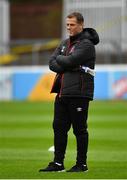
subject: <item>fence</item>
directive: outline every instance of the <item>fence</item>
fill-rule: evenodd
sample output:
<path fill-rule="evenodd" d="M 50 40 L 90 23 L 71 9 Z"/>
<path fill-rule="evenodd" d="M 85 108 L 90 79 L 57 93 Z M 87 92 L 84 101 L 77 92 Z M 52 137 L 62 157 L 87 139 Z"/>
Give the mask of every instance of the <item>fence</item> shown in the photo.
<path fill-rule="evenodd" d="M 9 39 L 9 4 L 7 0 L 0 0 L 0 55 L 3 54 L 7 53 L 9 50 L 9 45 L 8 47 Z"/>
<path fill-rule="evenodd" d="M 38 67 L 39 66 L 29 67 L 20 68 L 18 67 L 0 68 L 0 100 L 36 100 L 43 101 L 50 100 L 54 99 L 54 95 L 51 95 L 50 92 L 55 74 L 49 71 L 48 66 Z M 103 66 L 100 65 L 96 66 L 95 87 L 95 93 L 94 98 L 97 99 L 127 99 L 127 64 L 126 66 L 120 65 L 111 65 Z"/>

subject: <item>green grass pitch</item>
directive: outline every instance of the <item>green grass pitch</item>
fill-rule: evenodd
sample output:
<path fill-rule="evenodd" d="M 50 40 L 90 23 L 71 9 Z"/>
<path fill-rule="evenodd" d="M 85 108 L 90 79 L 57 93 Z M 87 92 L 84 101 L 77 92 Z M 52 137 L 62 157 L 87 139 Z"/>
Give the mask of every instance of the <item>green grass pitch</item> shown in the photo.
<path fill-rule="evenodd" d="M 39 173 L 38 171 L 41 167 L 45 167 L 53 158 L 53 153 L 48 151 L 48 148 L 53 145 L 53 132 L 52 128 L 53 110 L 53 102 L 0 102 L 0 179 L 122 179 L 127 179 L 127 101 L 111 100 L 113 101 L 94 101 L 90 103 L 90 107 L 88 123 L 89 135 L 89 140 L 88 163 L 89 171 L 85 173 L 69 173 L 65 172 L 57 173 L 54 172 L 50 173 Z M 75 146 L 76 146 L 75 138 L 71 129 L 69 133 L 69 138 L 66 155 L 65 161 L 65 165 L 66 169 L 70 168 L 71 166 L 75 164 L 76 150 Z"/>

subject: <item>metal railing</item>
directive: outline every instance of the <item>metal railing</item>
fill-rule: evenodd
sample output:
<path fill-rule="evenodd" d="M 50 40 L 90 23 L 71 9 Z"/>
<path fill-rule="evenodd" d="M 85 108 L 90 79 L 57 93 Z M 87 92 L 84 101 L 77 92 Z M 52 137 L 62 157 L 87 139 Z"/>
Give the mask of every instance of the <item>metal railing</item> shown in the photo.
<path fill-rule="evenodd" d="M 42 39 L 44 40 L 24 41 L 13 41 L 9 44 L 8 45 L 2 44 L 2 46 L 4 46 L 10 50 L 8 53 L 9 54 L 1 54 L 0 57 L 0 65 L 4 66 L 5 65 L 23 65 L 44 65 L 48 64 L 49 59 L 51 55 L 54 50 L 58 45 L 60 43 L 60 39 Z M 96 51 L 97 55 L 96 62 L 98 64 L 112 64 L 127 63 L 127 40 L 118 41 L 104 40 L 100 40 L 99 46 L 98 44 L 96 47 Z"/>

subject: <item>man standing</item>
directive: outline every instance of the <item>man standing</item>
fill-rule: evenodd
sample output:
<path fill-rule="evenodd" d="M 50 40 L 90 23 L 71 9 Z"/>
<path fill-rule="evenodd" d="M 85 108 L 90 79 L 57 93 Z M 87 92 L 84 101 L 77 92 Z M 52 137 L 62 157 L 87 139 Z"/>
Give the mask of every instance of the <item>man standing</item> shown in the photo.
<path fill-rule="evenodd" d="M 90 28 L 84 28 L 84 20 L 83 15 L 77 12 L 73 12 L 67 16 L 66 21 L 66 25 L 69 36 L 69 38 L 61 42 L 60 46 L 57 48 L 51 57 L 49 63 L 50 70 L 57 73 L 53 84 L 51 92 L 53 93 L 57 93 L 55 100 L 54 111 L 54 119 L 53 123 L 54 137 L 54 145 L 55 149 L 53 162 L 50 162 L 48 166 L 44 169 L 38 170 L 43 172 L 60 171 L 64 171 L 64 160 L 68 137 L 68 132 L 72 124 L 74 134 L 76 138 L 77 146 L 77 151 L 76 164 L 70 169 L 66 172 L 80 172 L 88 170 L 87 163 L 88 140 L 87 119 L 88 115 L 89 101 L 93 100 L 94 82 L 94 70 L 96 54 L 94 45 L 99 44 L 99 38 L 97 33 L 94 29 Z"/>

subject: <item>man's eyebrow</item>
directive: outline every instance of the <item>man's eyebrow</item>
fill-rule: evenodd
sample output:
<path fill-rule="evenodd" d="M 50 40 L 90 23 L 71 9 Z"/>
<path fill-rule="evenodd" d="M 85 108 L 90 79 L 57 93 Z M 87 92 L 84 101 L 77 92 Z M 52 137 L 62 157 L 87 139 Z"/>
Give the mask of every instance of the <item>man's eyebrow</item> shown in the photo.
<path fill-rule="evenodd" d="M 74 25 L 74 23 L 65 23 L 68 25 Z"/>

